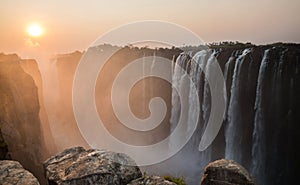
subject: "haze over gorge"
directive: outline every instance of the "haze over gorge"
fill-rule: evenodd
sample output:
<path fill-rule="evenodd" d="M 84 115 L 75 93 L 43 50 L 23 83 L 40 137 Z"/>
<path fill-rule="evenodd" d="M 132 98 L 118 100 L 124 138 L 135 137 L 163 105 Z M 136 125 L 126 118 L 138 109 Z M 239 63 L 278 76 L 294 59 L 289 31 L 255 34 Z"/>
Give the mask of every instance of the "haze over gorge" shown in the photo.
<path fill-rule="evenodd" d="M 217 44 L 179 48 L 154 48 L 127 46 L 122 47 L 106 44 L 88 48 L 96 55 L 103 55 L 112 48 L 118 50 L 109 59 L 99 74 L 95 87 L 95 104 L 98 114 L 109 133 L 121 141 L 131 145 L 144 146 L 157 143 L 169 136 L 176 127 L 179 119 L 183 119 L 183 132 L 190 132 L 192 120 L 197 108 L 195 102 L 199 100 L 199 115 L 196 129 L 189 141 L 176 155 L 160 163 L 141 167 L 147 174 L 164 175 L 170 175 L 184 178 L 189 185 L 199 185 L 205 168 L 210 162 L 223 158 L 233 160 L 245 167 L 260 185 L 275 185 L 292 184 L 298 181 L 300 161 L 299 145 L 300 137 L 299 129 L 300 118 L 299 114 L 300 98 L 300 45 L 279 43 L 267 45 L 258 45 L 227 42 Z M 41 184 L 46 184 L 42 163 L 50 157 L 65 149 L 77 146 L 90 147 L 78 127 L 74 114 L 72 102 L 72 89 L 77 67 L 85 52 L 76 51 L 72 53 L 55 55 L 50 60 L 40 61 L 33 59 L 22 59 L 16 54 L 0 54 L 0 125 L 3 142 L 0 152 L 5 153 L 8 148 L 8 154 L 0 156 L 18 161 L 38 178 Z M 113 83 L 116 77 L 125 66 L 133 61 L 147 57 L 153 57 L 149 62 L 151 74 L 158 70 L 157 61 L 163 58 L 172 61 L 171 85 L 165 80 L 154 77 L 148 77 L 137 82 L 130 91 L 129 103 L 130 109 L 137 118 L 146 119 L 151 115 L 149 108 L 150 100 L 155 97 L 160 97 L 164 100 L 167 110 L 164 118 L 158 127 L 146 132 L 136 131 L 123 125 L 115 114 L 111 99 Z M 199 144 L 209 118 L 212 101 L 210 85 L 207 80 L 213 61 L 217 61 L 221 68 L 225 81 L 225 87 L 222 91 L 222 98 L 226 100 L 226 109 L 221 128 L 213 142 L 205 151 L 199 151 Z M 192 84 L 183 80 L 186 74 L 190 75 L 198 94 L 198 100 L 193 99 Z M 183 101 L 188 102 L 186 115 L 181 115 L 180 97 Z M 174 87 L 183 90 L 178 93 Z M 122 108 L 128 105 L 120 104 Z"/>

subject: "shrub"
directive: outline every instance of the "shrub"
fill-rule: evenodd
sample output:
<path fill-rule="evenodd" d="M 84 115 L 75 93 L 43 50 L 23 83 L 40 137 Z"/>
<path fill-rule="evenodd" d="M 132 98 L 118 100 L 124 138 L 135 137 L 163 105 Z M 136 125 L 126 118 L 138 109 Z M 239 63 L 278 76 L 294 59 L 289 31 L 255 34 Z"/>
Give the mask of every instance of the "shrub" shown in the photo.
<path fill-rule="evenodd" d="M 178 185 L 187 185 L 184 179 L 185 178 L 181 178 L 169 176 L 164 176 L 164 179 L 169 181 L 172 182 L 176 183 Z"/>

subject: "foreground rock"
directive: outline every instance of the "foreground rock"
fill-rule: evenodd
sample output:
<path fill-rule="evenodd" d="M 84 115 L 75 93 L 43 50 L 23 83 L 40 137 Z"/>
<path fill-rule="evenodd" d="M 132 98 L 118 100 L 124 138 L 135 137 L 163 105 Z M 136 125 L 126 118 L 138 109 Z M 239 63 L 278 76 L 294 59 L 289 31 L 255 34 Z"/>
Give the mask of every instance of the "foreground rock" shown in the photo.
<path fill-rule="evenodd" d="M 256 185 L 255 181 L 254 180 L 247 171 L 246 169 L 234 161 L 230 160 L 221 159 L 213 162 L 209 164 L 208 165 L 205 169 L 204 174 L 202 178 L 201 185 Z"/>
<path fill-rule="evenodd" d="M 138 179 L 134 180 L 127 185 L 177 185 L 174 183 L 169 181 L 164 179 L 164 178 L 157 176 L 145 176 L 147 177 L 142 177 Z"/>
<path fill-rule="evenodd" d="M 16 161 L 5 160 L 1 160 L 3 161 L 0 161 L 0 184 L 5 185 L 39 185 L 39 183 L 37 179 L 28 171 L 24 169 L 20 163 Z"/>
<path fill-rule="evenodd" d="M 49 185 L 117 185 L 123 185 L 129 183 L 129 182 L 142 176 L 140 169 L 136 165 L 134 161 L 125 154 L 110 152 L 111 151 L 93 149 L 87 150 L 81 147 L 77 147 L 68 149 L 59 154 L 48 159 L 44 164 L 44 168 L 46 172 L 46 177 L 48 181 Z"/>

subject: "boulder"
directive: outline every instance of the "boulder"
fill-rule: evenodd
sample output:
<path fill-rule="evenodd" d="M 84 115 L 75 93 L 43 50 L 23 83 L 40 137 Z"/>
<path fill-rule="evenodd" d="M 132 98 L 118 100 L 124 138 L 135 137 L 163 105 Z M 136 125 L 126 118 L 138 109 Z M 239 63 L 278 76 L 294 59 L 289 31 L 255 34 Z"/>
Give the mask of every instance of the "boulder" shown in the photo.
<path fill-rule="evenodd" d="M 16 161 L 5 160 L 1 160 L 3 161 L 0 161 L 0 184 L 5 185 L 39 185 L 39 183 L 37 179 L 28 171 L 24 169 L 20 163 Z"/>
<path fill-rule="evenodd" d="M 164 179 L 164 178 L 157 176 L 145 176 L 140 178 L 139 178 L 130 182 L 128 185 L 177 185 L 173 182 L 171 182 L 169 181 Z"/>
<path fill-rule="evenodd" d="M 81 147 L 77 147 L 73 148 L 67 149 L 44 162 L 44 167 L 49 185 L 117 185 L 123 185 L 128 183 L 142 176 L 140 169 L 132 159 L 126 155 L 121 153 L 117 153 L 105 150 L 92 149 L 86 150 Z"/>
<path fill-rule="evenodd" d="M 255 181 L 251 176 L 246 169 L 237 163 L 237 162 L 230 160 L 221 159 L 213 162 L 207 165 L 205 169 L 204 174 L 201 181 L 201 185 L 256 185 Z"/>

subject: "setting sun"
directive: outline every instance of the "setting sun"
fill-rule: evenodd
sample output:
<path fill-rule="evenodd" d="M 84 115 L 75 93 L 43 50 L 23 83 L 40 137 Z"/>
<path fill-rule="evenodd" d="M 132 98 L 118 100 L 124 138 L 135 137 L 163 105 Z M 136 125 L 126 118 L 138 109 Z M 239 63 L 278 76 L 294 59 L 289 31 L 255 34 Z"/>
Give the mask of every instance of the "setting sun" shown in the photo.
<path fill-rule="evenodd" d="M 34 37 L 38 37 L 42 35 L 43 33 L 43 29 L 39 24 L 33 23 L 35 24 L 31 24 L 28 28 L 27 31 L 30 36 Z"/>

